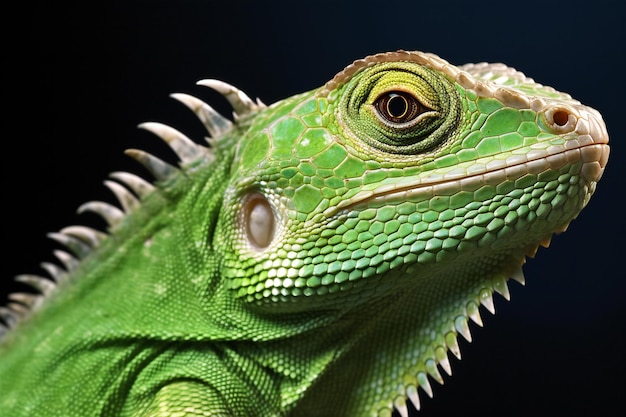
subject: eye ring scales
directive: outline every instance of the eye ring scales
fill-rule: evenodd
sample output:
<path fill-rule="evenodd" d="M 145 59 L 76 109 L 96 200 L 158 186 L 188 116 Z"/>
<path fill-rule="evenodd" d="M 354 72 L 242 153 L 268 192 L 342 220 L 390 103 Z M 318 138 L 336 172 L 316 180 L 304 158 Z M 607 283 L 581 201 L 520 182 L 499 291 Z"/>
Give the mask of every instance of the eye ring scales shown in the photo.
<path fill-rule="evenodd" d="M 337 118 L 346 135 L 352 139 L 357 147 L 364 149 L 373 148 L 391 155 L 415 155 L 432 150 L 446 141 L 458 127 L 462 110 L 461 99 L 453 81 L 441 74 L 425 66 L 410 62 L 386 62 L 367 68 L 355 76 L 342 88 L 346 89 L 337 103 Z"/>

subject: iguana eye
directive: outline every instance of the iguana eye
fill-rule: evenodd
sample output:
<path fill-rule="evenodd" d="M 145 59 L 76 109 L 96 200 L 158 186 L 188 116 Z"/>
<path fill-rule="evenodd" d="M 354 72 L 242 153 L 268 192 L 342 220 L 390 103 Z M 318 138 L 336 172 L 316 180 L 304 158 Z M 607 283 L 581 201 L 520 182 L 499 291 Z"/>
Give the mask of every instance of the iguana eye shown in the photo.
<path fill-rule="evenodd" d="M 419 102 L 417 98 L 407 92 L 399 91 L 389 91 L 379 96 L 374 103 L 378 115 L 385 121 L 397 124 L 401 124 L 409 122 L 413 120 L 428 109 Z"/>
<path fill-rule="evenodd" d="M 348 137 L 354 138 L 358 147 L 372 148 L 390 155 L 414 155 L 431 150 L 449 139 L 453 131 L 457 129 L 461 118 L 462 107 L 459 93 L 453 81 L 433 69 L 410 62 L 384 62 L 369 67 L 356 75 L 342 88 L 336 113 L 340 125 Z"/>
<path fill-rule="evenodd" d="M 270 245 L 274 236 L 276 223 L 274 213 L 270 204 L 266 198 L 261 193 L 254 193 L 247 196 L 243 205 L 243 219 L 245 236 L 251 245 L 257 249 L 262 250 Z"/>

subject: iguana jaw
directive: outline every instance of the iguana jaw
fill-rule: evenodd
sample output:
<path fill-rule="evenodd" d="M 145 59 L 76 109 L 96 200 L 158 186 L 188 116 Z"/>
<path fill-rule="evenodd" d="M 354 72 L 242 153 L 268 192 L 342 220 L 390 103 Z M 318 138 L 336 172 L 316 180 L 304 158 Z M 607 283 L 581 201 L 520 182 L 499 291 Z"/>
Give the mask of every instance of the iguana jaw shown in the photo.
<path fill-rule="evenodd" d="M 331 217 L 342 211 L 351 209 L 361 205 L 380 204 L 384 202 L 401 201 L 422 196 L 429 198 L 439 195 L 445 195 L 462 190 L 474 190 L 483 185 L 497 185 L 507 181 L 513 181 L 527 174 L 538 174 L 547 170 L 556 170 L 581 162 L 580 174 L 588 184 L 595 184 L 601 177 L 609 157 L 608 134 L 601 118 L 589 113 L 587 121 L 577 123 L 574 129 L 574 138 L 566 141 L 563 145 L 546 147 L 519 154 L 512 154 L 505 159 L 483 158 L 468 166 L 459 166 L 445 172 L 439 171 L 417 178 L 399 179 L 391 183 L 384 184 L 372 190 L 361 191 L 350 198 L 342 201 L 336 206 L 327 208 L 325 215 Z"/>
<path fill-rule="evenodd" d="M 477 189 L 476 185 L 491 184 L 497 185 L 506 180 L 514 180 L 521 177 L 527 173 L 539 173 L 547 169 L 559 169 L 567 164 L 582 161 L 581 174 L 588 183 L 598 182 L 602 174 L 608 158 L 609 148 L 604 144 L 592 144 L 573 149 L 568 149 L 558 153 L 532 159 L 506 166 L 498 169 L 481 171 L 468 176 L 460 173 L 452 172 L 448 175 L 439 176 L 435 175 L 427 177 L 415 184 L 408 185 L 402 184 L 389 184 L 381 186 L 372 191 L 362 191 L 351 198 L 340 202 L 336 207 L 330 207 L 324 215 L 331 217 L 341 211 L 350 209 L 364 204 L 397 201 L 404 201 L 413 197 L 424 196 L 447 195 L 446 190 L 456 191 L 468 189 Z"/>

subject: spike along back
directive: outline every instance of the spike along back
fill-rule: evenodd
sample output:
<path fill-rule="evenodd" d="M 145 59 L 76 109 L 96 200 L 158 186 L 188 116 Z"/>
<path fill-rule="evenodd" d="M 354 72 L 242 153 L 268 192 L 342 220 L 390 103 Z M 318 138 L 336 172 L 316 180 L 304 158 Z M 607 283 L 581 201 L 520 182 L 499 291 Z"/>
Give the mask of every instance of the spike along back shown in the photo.
<path fill-rule="evenodd" d="M 432 395 L 431 381 L 444 382 L 440 370 L 451 375 L 450 353 L 460 358 L 458 336 L 471 340 L 469 321 L 482 325 L 480 309 L 494 313 L 493 292 L 508 297 L 507 279 L 523 282 L 522 264 L 555 233 L 562 232 L 589 202 L 609 158 L 608 135 L 600 113 L 565 94 L 537 83 L 509 66 L 483 63 L 455 66 L 431 53 L 401 51 L 377 54 L 355 61 L 323 86 L 267 106 L 225 82 L 206 79 L 197 83 L 221 93 L 234 109 L 234 118 L 226 118 L 200 99 L 183 93 L 171 96 L 196 113 L 210 137 L 200 144 L 170 126 L 153 122 L 140 125 L 166 142 L 181 159 L 178 167 L 140 149 L 126 151 L 156 177 L 150 182 L 128 172 L 114 172 L 106 183 L 120 203 L 88 202 L 78 210 L 98 213 L 109 226 L 105 232 L 77 224 L 48 235 L 64 248 L 53 251 L 59 262 L 42 264 L 48 276 L 24 274 L 15 279 L 34 287 L 33 293 L 14 293 L 0 311 L 0 415 L 239 416 L 406 416 L 420 405 L 420 394 Z"/>

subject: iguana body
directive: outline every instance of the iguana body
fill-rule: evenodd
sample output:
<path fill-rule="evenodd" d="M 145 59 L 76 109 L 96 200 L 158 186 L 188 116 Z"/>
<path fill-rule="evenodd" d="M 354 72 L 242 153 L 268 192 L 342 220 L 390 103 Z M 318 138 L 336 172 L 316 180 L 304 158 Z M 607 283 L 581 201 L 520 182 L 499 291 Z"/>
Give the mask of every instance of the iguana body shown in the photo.
<path fill-rule="evenodd" d="M 119 198 L 124 211 L 104 203 L 90 202 L 82 208 L 100 213 L 110 224 L 109 234 L 74 226 L 52 235 L 72 252 L 56 251 L 63 267 L 45 266 L 58 283 L 30 275 L 18 277 L 46 293 L 44 298 L 15 293 L 12 304 L 0 310 L 8 328 L 0 347 L 0 415 L 5 416 L 63 415 L 180 416 L 390 416 L 394 407 L 405 416 L 409 400 L 419 409 L 419 389 L 431 394 L 429 379 L 441 380 L 440 369 L 450 374 L 449 351 L 458 356 L 457 335 L 469 339 L 468 318 L 480 324 L 479 305 L 493 311 L 492 292 L 508 295 L 506 280 L 511 277 L 523 282 L 521 266 L 553 233 L 563 231 L 589 201 L 608 159 L 608 135 L 598 112 L 501 64 L 481 64 L 456 67 L 431 54 L 402 51 L 371 56 L 352 64 L 321 88 L 266 106 L 231 86 L 212 80 L 199 82 L 224 94 L 236 111 L 234 124 L 197 99 L 181 94 L 173 96 L 195 111 L 210 132 L 209 148 L 196 144 L 174 129 L 155 123 L 142 125 L 168 142 L 182 160 L 179 169 L 141 151 L 128 151 L 156 175 L 155 186 L 127 173 L 115 173 L 109 186 Z"/>

